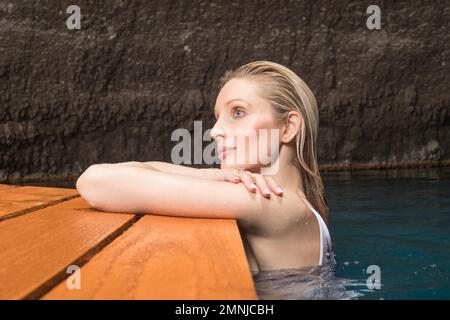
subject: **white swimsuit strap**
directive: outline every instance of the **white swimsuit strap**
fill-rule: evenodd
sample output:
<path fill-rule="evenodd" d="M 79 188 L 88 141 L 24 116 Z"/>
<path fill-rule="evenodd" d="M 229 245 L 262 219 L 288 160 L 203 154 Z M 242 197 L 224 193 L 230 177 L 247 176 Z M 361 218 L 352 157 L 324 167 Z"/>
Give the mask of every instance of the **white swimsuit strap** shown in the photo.
<path fill-rule="evenodd" d="M 316 218 L 318 221 L 320 233 L 320 256 L 319 265 L 322 265 L 323 262 L 324 240 L 323 222 L 320 215 L 318 214 L 314 208 L 310 207 L 311 211 L 313 212 L 316 217 Z"/>
<path fill-rule="evenodd" d="M 310 208 L 313 213 L 318 221 L 320 233 L 320 256 L 319 265 L 323 265 L 324 249 L 325 244 L 327 248 L 326 247 L 327 252 L 331 249 L 331 245 L 330 240 L 331 239 L 329 231 L 327 226 L 325 222 L 319 213 L 312 207 L 304 196 L 302 196 L 303 199 L 308 208 Z"/>

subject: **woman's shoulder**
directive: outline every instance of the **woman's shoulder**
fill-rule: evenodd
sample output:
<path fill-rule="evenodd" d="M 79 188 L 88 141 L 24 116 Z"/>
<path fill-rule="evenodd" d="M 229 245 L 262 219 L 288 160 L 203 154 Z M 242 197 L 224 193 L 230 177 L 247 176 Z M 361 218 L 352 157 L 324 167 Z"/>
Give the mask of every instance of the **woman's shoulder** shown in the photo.
<path fill-rule="evenodd" d="M 255 235 L 263 235 L 265 236 L 282 232 L 285 233 L 288 229 L 292 228 L 296 225 L 304 223 L 306 219 L 310 219 L 311 215 L 311 211 L 302 199 L 295 191 L 285 190 L 282 197 L 271 195 L 271 199 L 266 202 L 268 203 L 271 201 L 279 203 L 276 205 L 262 205 L 260 213 L 257 215 L 253 215 L 251 218 L 237 219 L 243 229 Z"/>

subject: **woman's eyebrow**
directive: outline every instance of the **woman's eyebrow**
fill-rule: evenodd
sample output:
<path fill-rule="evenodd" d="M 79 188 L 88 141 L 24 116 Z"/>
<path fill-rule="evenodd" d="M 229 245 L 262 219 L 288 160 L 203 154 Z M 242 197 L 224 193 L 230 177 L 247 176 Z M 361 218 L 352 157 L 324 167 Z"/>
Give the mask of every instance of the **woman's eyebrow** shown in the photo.
<path fill-rule="evenodd" d="M 251 105 L 251 104 L 244 100 L 243 99 L 235 98 L 236 99 L 232 99 L 226 102 L 225 105 L 226 105 L 234 101 L 241 101 L 247 104 Z"/>

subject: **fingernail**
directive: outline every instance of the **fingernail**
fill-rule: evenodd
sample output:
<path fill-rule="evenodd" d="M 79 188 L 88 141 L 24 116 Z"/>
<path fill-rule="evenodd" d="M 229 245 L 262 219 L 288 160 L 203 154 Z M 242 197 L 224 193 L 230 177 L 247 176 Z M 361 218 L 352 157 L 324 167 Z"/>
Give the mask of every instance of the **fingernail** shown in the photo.
<path fill-rule="evenodd" d="M 264 194 L 268 196 L 270 196 L 270 190 L 266 188 L 264 190 Z"/>
<path fill-rule="evenodd" d="M 257 187 L 255 183 L 252 183 L 250 186 L 251 189 L 256 190 Z"/>
<path fill-rule="evenodd" d="M 283 189 L 279 187 L 275 190 L 279 193 L 283 193 Z"/>
<path fill-rule="evenodd" d="M 236 181 L 240 180 L 239 179 L 239 177 L 235 176 L 232 178 Z"/>

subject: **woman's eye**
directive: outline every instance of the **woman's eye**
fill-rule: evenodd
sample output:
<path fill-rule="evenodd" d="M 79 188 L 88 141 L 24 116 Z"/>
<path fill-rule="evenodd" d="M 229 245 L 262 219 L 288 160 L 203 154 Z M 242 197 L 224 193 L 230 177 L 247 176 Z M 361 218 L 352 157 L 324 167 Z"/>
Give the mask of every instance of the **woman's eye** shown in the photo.
<path fill-rule="evenodd" d="M 233 113 L 233 117 L 238 118 L 243 116 L 244 114 L 244 112 L 242 110 L 238 109 L 234 109 Z"/>

